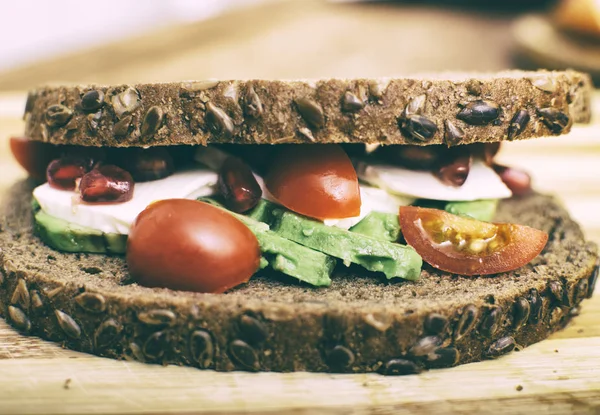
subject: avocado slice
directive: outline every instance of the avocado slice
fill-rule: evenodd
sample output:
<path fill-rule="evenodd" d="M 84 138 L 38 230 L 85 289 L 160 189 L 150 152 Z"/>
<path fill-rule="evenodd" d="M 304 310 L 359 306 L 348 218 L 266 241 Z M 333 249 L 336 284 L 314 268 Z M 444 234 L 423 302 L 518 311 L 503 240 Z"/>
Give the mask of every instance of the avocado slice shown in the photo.
<path fill-rule="evenodd" d="M 262 201 L 263 205 L 260 210 L 260 216 L 255 210 L 250 213 L 253 217 L 267 222 L 276 234 L 310 248 L 342 260 L 346 266 L 355 263 L 371 271 L 384 273 L 388 279 L 397 277 L 409 280 L 415 280 L 419 278 L 423 259 L 411 247 L 373 238 L 357 233 L 350 232 L 339 228 L 327 226 L 320 222 L 296 214 L 268 201 Z"/>
<path fill-rule="evenodd" d="M 330 278 L 337 261 L 333 258 L 320 252 L 307 248 L 292 241 L 283 238 L 269 230 L 255 233 L 263 256 L 271 268 L 284 274 L 291 276 L 315 286 L 328 286 L 332 283 Z"/>
<path fill-rule="evenodd" d="M 111 254 L 123 254 L 126 250 L 126 235 L 122 235 L 113 233 L 104 233 L 100 231 L 78 225 L 49 215 L 42 210 L 38 210 L 35 214 L 35 227 L 36 233 L 44 243 L 57 250 L 69 252 L 82 252 Z"/>
<path fill-rule="evenodd" d="M 275 204 L 264 199 L 260 199 L 255 207 L 241 216 L 245 217 L 250 218 L 256 221 L 266 223 L 271 223 L 273 218 L 272 214 L 272 210 Z"/>
<path fill-rule="evenodd" d="M 463 202 L 450 202 L 446 204 L 444 209 L 448 212 L 457 215 L 470 217 L 477 220 L 488 222 L 494 219 L 498 203 L 498 199 L 488 199 L 484 200 L 480 200 Z"/>
<path fill-rule="evenodd" d="M 375 239 L 393 242 L 397 242 L 400 236 L 399 214 L 376 212 L 371 212 L 358 223 L 349 229 L 350 232 L 364 235 Z"/>
<path fill-rule="evenodd" d="M 333 258 L 321 252 L 306 247 L 278 235 L 269 229 L 269 225 L 252 217 L 238 214 L 225 209 L 217 200 L 210 198 L 199 198 L 198 200 L 208 203 L 225 210 L 245 224 L 256 235 L 263 256 L 264 266 L 269 266 L 273 269 L 315 286 L 328 286 L 332 283 L 330 277 L 333 272 L 337 261 Z M 267 205 L 263 205 L 261 214 L 267 215 Z"/>

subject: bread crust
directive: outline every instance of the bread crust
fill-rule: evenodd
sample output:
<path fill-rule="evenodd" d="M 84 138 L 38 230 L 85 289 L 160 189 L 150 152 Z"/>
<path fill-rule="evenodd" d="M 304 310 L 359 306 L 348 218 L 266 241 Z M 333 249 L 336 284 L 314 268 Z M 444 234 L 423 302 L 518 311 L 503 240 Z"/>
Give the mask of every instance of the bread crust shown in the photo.
<path fill-rule="evenodd" d="M 577 312 L 580 302 L 591 295 L 598 273 L 596 245 L 586 242 L 579 227 L 551 197 L 536 194 L 528 197 L 500 202 L 497 220 L 529 224 L 550 233 L 549 243 L 542 254 L 526 266 L 512 272 L 487 277 L 471 278 L 452 275 L 424 266 L 420 282 L 387 282 L 375 275 L 365 275 L 356 269 L 340 267 L 330 288 L 311 288 L 275 275 L 255 276 L 247 285 L 222 295 L 201 294 L 140 287 L 130 280 L 123 257 L 86 254 L 63 254 L 44 246 L 34 234 L 30 207 L 32 182 L 20 182 L 13 187 L 5 199 L 0 219 L 0 313 L 21 332 L 62 343 L 66 347 L 111 358 L 136 360 L 152 363 L 186 365 L 221 371 L 241 370 L 258 371 L 375 372 L 391 375 L 411 374 L 431 368 L 452 366 L 494 357 L 539 341 L 566 324 Z"/>
<path fill-rule="evenodd" d="M 30 92 L 25 113 L 27 137 L 52 143 L 110 147 L 218 143 L 263 144 L 294 143 L 329 143 L 408 144 L 426 145 L 443 143 L 452 145 L 522 139 L 567 133 L 573 122 L 588 122 L 590 118 L 590 100 L 592 85 L 588 75 L 573 71 L 555 72 L 542 71 L 536 72 L 510 71 L 493 74 L 442 74 L 390 79 L 333 79 L 313 81 L 212 81 L 106 86 L 100 85 L 44 87 Z M 417 103 L 423 95 L 425 99 L 410 115 L 405 112 L 410 103 Z M 526 111 L 529 117 L 514 118 L 521 111 Z"/>

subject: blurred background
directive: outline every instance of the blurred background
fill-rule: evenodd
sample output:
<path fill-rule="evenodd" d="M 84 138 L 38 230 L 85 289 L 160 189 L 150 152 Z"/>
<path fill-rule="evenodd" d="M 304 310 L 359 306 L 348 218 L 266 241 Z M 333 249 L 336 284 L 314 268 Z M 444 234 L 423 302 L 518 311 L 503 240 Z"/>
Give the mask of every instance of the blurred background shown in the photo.
<path fill-rule="evenodd" d="M 0 2 L 0 91 L 23 90 L 49 82 L 124 83 L 209 78 L 286 78 L 383 76 L 424 71 L 488 71 L 520 67 L 579 67 L 593 72 L 600 67 L 600 50 L 593 36 L 580 36 L 593 31 L 596 0 L 518 0 L 372 1 L 275 0 L 106 0 L 91 3 L 78 0 L 21 0 Z"/>
<path fill-rule="evenodd" d="M 77 0 L 0 0 L 0 174 L 0 190 L 24 174 L 11 160 L 6 137 L 23 132 L 22 114 L 27 90 L 46 83 L 90 83 L 109 84 L 216 78 L 222 79 L 364 77 L 395 76 L 417 72 L 450 71 L 495 71 L 510 68 L 580 69 L 593 74 L 597 85 L 600 78 L 600 0 L 455 0 L 371 1 L 281 0 L 106 0 L 93 2 Z M 527 168 L 533 174 L 538 190 L 559 193 L 576 218 L 585 224 L 589 236 L 600 242 L 600 215 L 596 214 L 600 194 L 599 125 L 577 127 L 568 137 L 526 141 L 506 145 L 500 155 L 504 162 Z"/>

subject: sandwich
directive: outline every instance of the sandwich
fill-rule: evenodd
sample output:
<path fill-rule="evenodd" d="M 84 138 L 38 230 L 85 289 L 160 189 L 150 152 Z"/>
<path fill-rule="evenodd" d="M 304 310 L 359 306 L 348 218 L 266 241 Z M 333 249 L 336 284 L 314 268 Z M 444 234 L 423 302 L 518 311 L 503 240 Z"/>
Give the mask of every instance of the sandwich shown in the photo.
<path fill-rule="evenodd" d="M 575 72 L 511 72 L 492 74 L 441 74 L 408 78 L 301 81 L 209 81 L 135 85 L 42 87 L 27 95 L 25 138 L 11 138 L 12 152 L 31 177 L 14 185 L 3 198 L 0 227 L 0 313 L 20 332 L 63 343 L 65 347 L 112 358 L 217 370 L 342 372 L 404 375 L 496 357 L 536 342 L 566 325 L 593 291 L 598 274 L 598 251 L 555 198 L 534 192 L 527 172 L 495 163 L 495 155 L 503 142 L 569 133 L 573 123 L 589 121 L 591 84 L 588 75 Z"/>

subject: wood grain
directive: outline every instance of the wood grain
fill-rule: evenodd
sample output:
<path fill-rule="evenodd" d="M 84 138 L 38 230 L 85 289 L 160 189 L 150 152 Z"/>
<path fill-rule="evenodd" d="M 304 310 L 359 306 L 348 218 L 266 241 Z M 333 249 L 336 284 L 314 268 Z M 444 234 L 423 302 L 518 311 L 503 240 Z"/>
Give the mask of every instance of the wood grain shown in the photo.
<path fill-rule="evenodd" d="M 227 414 L 248 413 L 267 414 L 276 413 L 363 414 L 486 413 L 530 413 L 533 404 L 537 413 L 557 414 L 574 413 L 596 413 L 600 408 L 600 336 L 584 339 L 557 339 L 544 341 L 519 352 L 508 355 L 496 361 L 471 364 L 451 369 L 431 371 L 420 375 L 394 378 L 377 375 L 335 375 L 302 373 L 282 374 L 217 373 L 189 368 L 156 366 L 91 357 L 79 357 L 68 361 L 66 356 L 42 359 L 23 358 L 0 361 L 0 413 L 43 413 L 54 412 L 77 413 L 192 413 Z"/>

